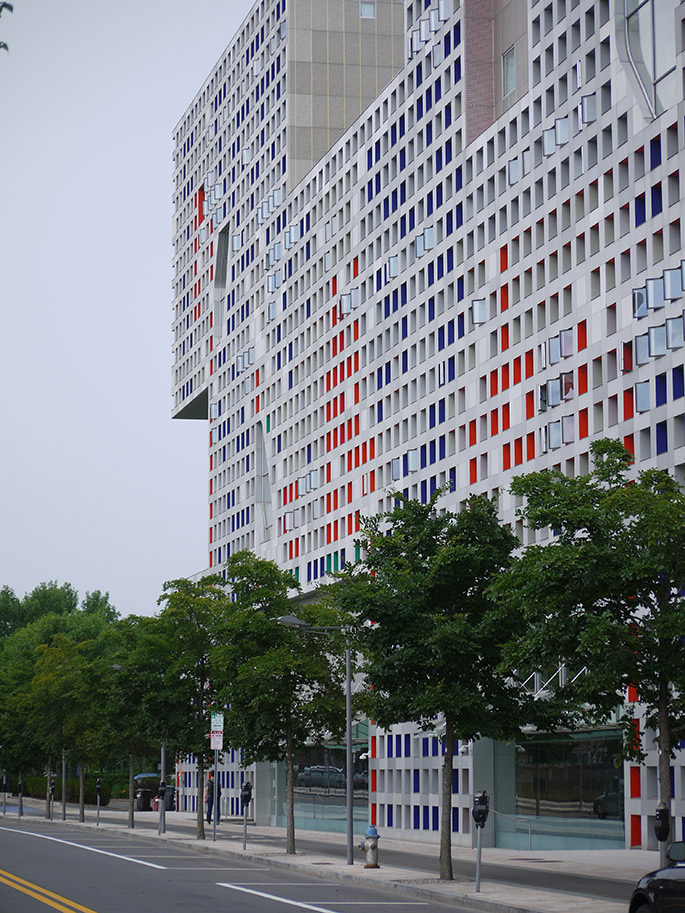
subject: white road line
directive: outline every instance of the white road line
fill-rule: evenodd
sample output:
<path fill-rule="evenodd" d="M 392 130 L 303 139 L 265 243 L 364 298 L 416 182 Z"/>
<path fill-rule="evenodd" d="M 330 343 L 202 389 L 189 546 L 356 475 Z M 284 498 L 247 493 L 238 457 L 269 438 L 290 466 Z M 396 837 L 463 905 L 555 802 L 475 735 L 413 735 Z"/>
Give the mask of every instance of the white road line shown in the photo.
<path fill-rule="evenodd" d="M 253 890 L 235 883 L 217 883 L 217 886 L 225 887 L 270 900 L 312 911 L 315 913 L 337 913 L 329 908 L 316 906 L 311 904 L 286 898 L 276 895 L 269 894 L 264 892 Z M 383 905 L 410 906 L 427 905 L 427 902 L 410 902 L 403 900 L 399 900 L 394 902 L 374 902 L 373 906 Z M 346 902 L 335 900 L 331 902 L 337 906 L 344 905 L 358 905 L 369 906 L 369 902 Z M 317 887 L 322 886 L 322 883 L 317 883 Z"/>
<path fill-rule="evenodd" d="M 274 901 L 319 913 L 335 913 L 335 911 L 325 908 L 309 904 L 254 890 L 234 884 L 228 883 L 217 883 L 219 886 L 260 897 L 265 899 Z"/>
<path fill-rule="evenodd" d="M 103 855 L 109 856 L 126 861 L 157 869 L 163 870 L 168 867 L 115 853 L 92 847 L 30 831 L 5 827 L 0 827 L 0 831 L 5 831 L 39 838 Z"/>

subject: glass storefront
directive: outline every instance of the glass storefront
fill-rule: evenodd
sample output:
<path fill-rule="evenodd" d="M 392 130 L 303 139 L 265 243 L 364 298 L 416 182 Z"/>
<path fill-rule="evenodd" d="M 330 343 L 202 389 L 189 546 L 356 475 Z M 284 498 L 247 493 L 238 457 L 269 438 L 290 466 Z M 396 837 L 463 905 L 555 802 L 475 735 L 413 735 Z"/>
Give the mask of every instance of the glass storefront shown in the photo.
<path fill-rule="evenodd" d="M 295 768 L 294 812 L 296 828 L 342 833 L 346 831 L 347 813 L 346 786 L 346 751 L 345 744 L 331 744 L 309 748 L 297 758 Z M 364 834 L 368 821 L 368 721 L 353 726 L 353 773 L 354 781 L 353 804 L 355 830 Z M 275 786 L 275 824 L 285 826 L 285 786 L 284 765 L 279 765 L 279 774 Z"/>
<path fill-rule="evenodd" d="M 548 734 L 536 734 L 515 746 L 514 783 L 503 773 L 504 763 L 496 766 L 503 774 L 497 777 L 497 784 L 505 790 L 499 790 L 499 799 L 503 801 L 507 785 L 514 785 L 514 795 L 509 802 L 501 801 L 497 804 L 510 814 L 496 815 L 496 843 L 500 846 L 522 849 L 616 848 L 625 846 L 623 763 L 618 759 L 622 740 L 619 730 Z"/>

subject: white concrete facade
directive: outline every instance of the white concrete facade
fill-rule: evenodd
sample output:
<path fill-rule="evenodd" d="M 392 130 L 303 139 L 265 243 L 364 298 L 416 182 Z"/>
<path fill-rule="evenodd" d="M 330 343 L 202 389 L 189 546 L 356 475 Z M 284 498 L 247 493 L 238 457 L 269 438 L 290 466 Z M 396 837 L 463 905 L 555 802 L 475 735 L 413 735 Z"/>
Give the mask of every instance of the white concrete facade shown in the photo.
<path fill-rule="evenodd" d="M 682 6 L 660 0 L 623 4 L 623 0 L 418 0 L 339 3 L 341 14 L 332 22 L 329 0 L 312 0 L 310 19 L 303 19 L 303 0 L 258 2 L 175 131 L 174 332 L 173 415 L 208 421 L 209 497 L 208 568 L 219 569 L 230 554 L 245 547 L 290 569 L 307 591 L 354 557 L 358 518 L 391 507 L 390 488 L 425 501 L 439 485 L 454 485 L 443 506 L 454 509 L 476 492 L 498 496 L 503 519 L 511 520 L 522 542 L 545 541 L 516 522 L 508 484 L 515 474 L 549 467 L 577 475 L 589 469 L 589 443 L 599 436 L 619 437 L 635 455 L 638 468 L 655 466 L 685 476 L 685 385 L 683 366 L 685 259 L 681 241 L 683 134 Z M 372 732 L 370 817 L 381 828 L 437 841 L 440 752 L 406 725 L 388 733 Z M 626 766 L 626 844 L 647 846 L 654 801 L 649 759 L 639 782 Z M 482 786 L 470 752 L 458 755 L 454 839 L 470 844 L 470 796 Z M 685 776 L 682 757 L 675 768 L 676 831 L 683 835 Z M 658 53 L 648 59 L 644 19 L 657 27 Z M 371 83 L 364 50 L 374 47 L 372 101 L 361 98 Z M 363 49 L 330 57 L 333 33 L 341 43 Z"/>

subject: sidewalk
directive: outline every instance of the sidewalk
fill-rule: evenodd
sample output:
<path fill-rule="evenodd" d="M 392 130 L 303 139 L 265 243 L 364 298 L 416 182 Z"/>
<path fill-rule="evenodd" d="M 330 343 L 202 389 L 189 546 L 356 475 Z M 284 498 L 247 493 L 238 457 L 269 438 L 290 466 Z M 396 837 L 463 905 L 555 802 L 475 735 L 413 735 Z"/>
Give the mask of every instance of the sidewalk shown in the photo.
<path fill-rule="evenodd" d="M 300 853 L 293 857 L 274 847 L 260 844 L 260 838 L 281 835 L 285 844 L 285 829 L 248 825 L 247 850 L 242 852 L 243 822 L 232 819 L 217 826 L 217 842 L 212 841 L 212 826 L 206 826 L 206 841 L 197 841 L 169 830 L 163 836 L 136 827 L 135 838 L 160 840 L 189 847 L 199 852 L 219 852 L 233 859 L 246 859 L 276 868 L 299 871 L 310 876 L 376 887 L 418 898 L 439 900 L 448 903 L 458 902 L 486 913 L 627 913 L 627 901 L 610 901 L 518 885 L 489 883 L 482 876 L 480 893 L 475 892 L 476 849 L 453 847 L 453 859 L 473 863 L 473 880 L 442 881 L 418 870 L 383 865 L 383 848 L 402 850 L 416 854 L 437 856 L 438 850 L 436 846 L 381 837 L 379 848 L 380 869 L 365 869 L 357 849 L 354 866 L 347 866 L 343 860 L 322 854 Z M 523 852 L 496 848 L 483 848 L 482 862 L 538 869 L 543 866 L 546 872 L 575 873 L 634 884 L 641 875 L 659 866 L 658 852 L 640 850 L 534 851 Z M 345 845 L 346 835 L 302 830 L 295 832 L 298 837 Z M 100 822 L 100 829 L 128 833 L 126 812 L 106 809 L 107 816 L 119 818 L 122 823 Z M 171 812 L 168 819 L 171 829 L 174 822 L 195 823 L 195 813 Z M 93 809 L 88 809 L 88 820 L 82 827 L 95 827 Z M 156 813 L 144 813 L 147 821 L 158 820 Z M 359 842 L 360 836 L 355 836 L 355 847 Z"/>

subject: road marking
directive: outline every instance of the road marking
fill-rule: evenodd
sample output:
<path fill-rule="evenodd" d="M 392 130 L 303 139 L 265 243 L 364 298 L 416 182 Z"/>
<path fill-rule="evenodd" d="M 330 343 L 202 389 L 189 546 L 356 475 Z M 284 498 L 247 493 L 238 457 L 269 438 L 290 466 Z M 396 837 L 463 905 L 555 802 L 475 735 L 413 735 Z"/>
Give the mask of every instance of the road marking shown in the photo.
<path fill-rule="evenodd" d="M 281 897 L 234 884 L 228 883 L 219 883 L 217 885 L 270 900 L 312 911 L 315 913 L 335 913 L 335 911 L 306 903 L 292 900 Z"/>
<path fill-rule="evenodd" d="M 305 902 L 297 901 L 279 896 L 251 889 L 235 883 L 216 883 L 220 886 L 239 891 L 266 899 L 307 910 L 314 911 L 314 913 L 337 913 L 328 908 L 313 905 Z M 374 902 L 373 906 L 382 905 L 413 906 L 423 905 L 427 905 L 427 902 L 409 902 L 404 900 L 400 900 L 395 902 Z M 344 905 L 361 905 L 368 906 L 370 902 L 344 902 L 335 900 L 331 902 L 337 906 Z M 317 883 L 316 886 L 322 886 L 322 883 Z"/>
<path fill-rule="evenodd" d="M 199 864 L 191 867 L 179 866 L 170 866 L 166 867 L 167 871 L 173 872 L 184 871 L 202 872 L 207 871 L 243 871 L 248 870 L 253 871 L 252 867 L 234 867 L 226 865 L 224 866 L 206 866 Z M 272 882 L 264 883 L 265 884 L 273 884 Z"/>
<path fill-rule="evenodd" d="M 163 870 L 168 867 L 164 866 L 132 857 L 106 851 L 89 846 L 35 832 L 19 829 L 4 827 L 0 827 L 0 831 L 6 831 L 39 838 L 84 850 L 86 851 L 113 857 L 125 861 L 127 861 L 153 868 Z"/>
<path fill-rule="evenodd" d="M 0 884 L 5 884 L 63 913 L 73 913 L 78 910 L 82 913 L 95 913 L 90 909 L 64 897 L 0 869 Z"/>

